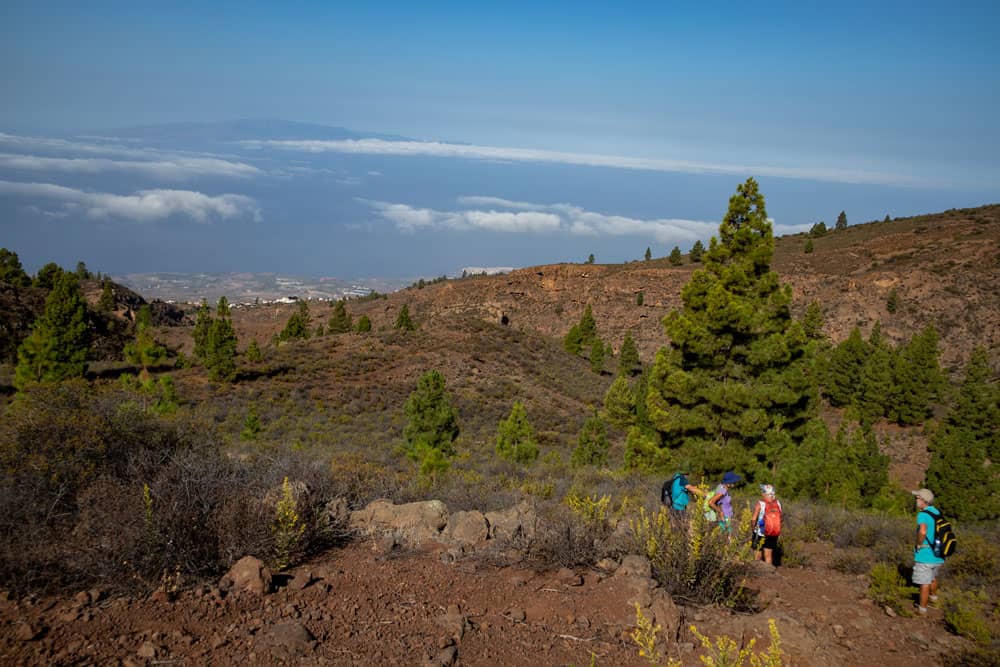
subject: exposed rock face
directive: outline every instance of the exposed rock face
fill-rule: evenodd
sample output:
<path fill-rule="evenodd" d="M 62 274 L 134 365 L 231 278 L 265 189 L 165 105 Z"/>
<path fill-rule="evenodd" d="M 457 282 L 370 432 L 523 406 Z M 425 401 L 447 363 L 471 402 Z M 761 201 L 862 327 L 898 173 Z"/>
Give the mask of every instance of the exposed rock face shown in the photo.
<path fill-rule="evenodd" d="M 236 563 L 220 581 L 220 588 L 237 591 L 246 590 L 259 595 L 268 594 L 272 588 L 272 573 L 260 560 L 252 556 L 245 556 Z"/>
<path fill-rule="evenodd" d="M 485 517 L 480 511 L 457 511 L 450 515 L 444 535 L 448 540 L 459 544 L 473 546 L 489 538 L 490 527 Z"/>
<path fill-rule="evenodd" d="M 534 509 L 529 503 L 523 501 L 516 506 L 503 510 L 485 513 L 485 518 L 489 525 L 490 538 L 500 540 L 511 540 L 521 537 L 530 538 L 534 536 L 537 525 L 537 515 Z"/>
<path fill-rule="evenodd" d="M 390 500 L 375 500 L 363 509 L 352 512 L 350 518 L 350 528 L 364 535 L 383 535 L 390 533 L 405 541 L 418 544 L 425 541 L 440 538 L 442 531 L 448 523 L 448 511 L 446 505 L 439 500 L 433 500 L 395 505 Z"/>

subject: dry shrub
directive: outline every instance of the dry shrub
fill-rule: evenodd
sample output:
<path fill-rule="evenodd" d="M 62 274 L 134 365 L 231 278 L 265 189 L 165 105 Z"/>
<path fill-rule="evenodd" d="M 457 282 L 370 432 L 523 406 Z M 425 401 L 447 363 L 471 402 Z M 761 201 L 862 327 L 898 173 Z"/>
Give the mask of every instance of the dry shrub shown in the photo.
<path fill-rule="evenodd" d="M 607 522 L 592 522 L 563 503 L 550 501 L 539 503 L 536 507 L 538 521 L 534 537 L 521 547 L 527 556 L 549 566 L 571 567 L 582 566 L 592 566 L 605 557 L 617 555 L 610 539 L 613 532 Z"/>

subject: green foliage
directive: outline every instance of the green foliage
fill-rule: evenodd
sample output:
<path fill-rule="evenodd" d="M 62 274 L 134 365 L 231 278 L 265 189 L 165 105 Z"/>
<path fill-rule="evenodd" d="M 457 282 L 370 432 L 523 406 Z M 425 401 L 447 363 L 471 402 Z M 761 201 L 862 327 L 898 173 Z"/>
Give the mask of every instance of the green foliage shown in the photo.
<path fill-rule="evenodd" d="M 401 308 L 394 325 L 394 329 L 405 331 L 415 331 L 415 326 L 410 316 L 408 304 L 404 304 Z"/>
<path fill-rule="evenodd" d="M 650 261 L 652 257 L 652 255 L 650 247 L 647 247 L 645 253 L 644 257 L 645 261 Z"/>
<path fill-rule="evenodd" d="M 934 400 L 938 398 L 944 381 L 938 362 L 938 334 L 932 325 L 928 325 L 921 333 L 914 336 L 900 348 L 894 358 L 895 363 L 893 371 L 894 381 L 893 393 L 889 400 L 893 412 L 889 416 L 902 425 L 907 426 L 921 423 L 930 415 Z"/>
<path fill-rule="evenodd" d="M 521 401 L 516 401 L 508 418 L 499 422 L 496 446 L 496 453 L 500 458 L 517 463 L 530 463 L 537 459 L 539 451 L 533 428 L 529 422 L 524 406 Z"/>
<path fill-rule="evenodd" d="M 223 296 L 219 300 L 216 312 L 216 317 L 212 320 L 206 345 L 204 364 L 211 380 L 228 382 L 234 380 L 236 376 L 236 358 L 237 338 L 230 315 L 227 298 Z"/>
<path fill-rule="evenodd" d="M 820 340 L 824 338 L 823 330 L 824 322 L 824 318 L 821 306 L 818 301 L 812 301 L 807 307 L 802 319 L 801 323 L 804 333 L 809 340 Z"/>
<path fill-rule="evenodd" d="M 640 373 L 642 368 L 638 350 L 631 333 L 631 331 L 627 331 L 619 353 L 618 370 L 618 374 L 631 376 Z"/>
<path fill-rule="evenodd" d="M 155 391 L 156 399 L 153 405 L 153 411 L 159 415 L 173 414 L 179 406 L 179 396 L 172 376 L 168 375 L 162 375 L 155 383 L 156 387 Z"/>
<path fill-rule="evenodd" d="M 328 322 L 327 328 L 328 334 L 341 334 L 351 332 L 353 325 L 352 316 L 346 311 L 346 302 L 343 300 L 338 300 L 334 306 L 334 310 Z"/>
<path fill-rule="evenodd" d="M 856 327 L 851 330 L 849 337 L 831 350 L 826 367 L 826 374 L 824 380 L 824 393 L 833 406 L 844 406 L 850 404 L 857 389 L 860 385 L 861 376 L 868 353 L 868 348 L 861 336 L 859 329 Z"/>
<path fill-rule="evenodd" d="M 37 273 L 33 282 L 33 286 L 45 289 L 53 289 L 58 279 L 65 271 L 56 263 L 50 262 L 43 266 Z"/>
<path fill-rule="evenodd" d="M 704 245 L 700 239 L 695 241 L 689 253 L 691 263 L 701 263 L 705 250 Z"/>
<path fill-rule="evenodd" d="M 895 287 L 890 290 L 890 291 L 887 297 L 886 304 L 886 309 L 888 313 L 893 314 L 898 311 L 899 301 L 899 296 Z"/>
<path fill-rule="evenodd" d="M 606 465 L 610 446 L 606 433 L 606 428 L 603 421 L 596 412 L 585 421 L 578 439 L 577 445 L 571 456 L 571 464 L 575 466 L 593 465 L 598 467 Z"/>
<path fill-rule="evenodd" d="M 682 261 L 682 254 L 678 246 L 675 245 L 672 249 L 669 255 L 669 261 L 671 265 L 676 266 L 681 265 Z"/>
<path fill-rule="evenodd" d="M 882 417 L 890 407 L 888 402 L 893 386 L 893 369 L 894 355 L 887 343 L 881 336 L 881 323 L 876 322 L 867 346 L 869 353 L 862 366 L 861 375 L 856 397 L 856 403 L 863 423 L 870 424 Z"/>
<path fill-rule="evenodd" d="M 594 264 L 595 262 L 595 257 L 593 253 L 590 253 L 586 262 L 586 264 Z"/>
<path fill-rule="evenodd" d="M 995 463 L 1000 444 L 1000 408 L 996 386 L 989 383 L 991 374 L 986 349 L 977 347 L 966 364 L 964 378 L 955 403 L 930 441 L 931 461 L 926 474 L 926 482 L 934 491 L 943 509 L 952 517 L 962 520 L 980 520 L 997 518 L 1000 514 L 1000 474 Z"/>
<path fill-rule="evenodd" d="M 432 472 L 440 470 L 443 463 L 447 464 L 447 459 L 455 454 L 454 441 L 458 437 L 459 429 L 456 411 L 452 406 L 446 390 L 444 377 L 438 372 L 431 370 L 420 377 L 416 390 L 408 397 L 404 407 L 404 413 L 408 420 L 403 432 L 404 438 L 403 450 L 407 456 Z"/>
<path fill-rule="evenodd" d="M 824 221 L 821 221 L 814 224 L 810 229 L 809 233 L 810 237 L 820 237 L 824 236 L 828 232 L 827 227 Z"/>
<path fill-rule="evenodd" d="M 949 592 L 945 597 L 943 607 L 946 626 L 954 633 L 967 638 L 981 645 L 988 645 L 992 639 L 992 635 L 990 627 L 986 621 L 990 607 L 990 600 L 984 591 L 973 592 L 957 590 Z"/>
<path fill-rule="evenodd" d="M 111 281 L 106 279 L 102 281 L 102 291 L 97 306 L 98 311 L 105 313 L 111 312 L 117 308 Z"/>
<path fill-rule="evenodd" d="M 356 331 L 359 333 L 367 333 L 371 331 L 372 327 L 370 318 L 366 315 L 361 315 L 358 320 L 356 324 Z"/>
<path fill-rule="evenodd" d="M 46 300 L 43 314 L 33 325 L 30 335 L 18 347 L 14 383 L 21 392 L 32 382 L 56 382 L 64 379 L 83 376 L 86 368 L 86 361 L 90 337 L 85 304 L 75 274 L 60 273 Z"/>
<path fill-rule="evenodd" d="M 207 354 L 209 334 L 212 328 L 213 320 L 210 307 L 207 302 L 203 299 L 202 303 L 198 310 L 195 325 L 193 330 L 194 356 L 204 362 Z"/>
<path fill-rule="evenodd" d="M 888 483 L 888 456 L 881 454 L 874 432 L 866 428 L 850 428 L 843 422 L 835 437 L 831 438 L 825 423 L 817 417 L 808 424 L 805 437 L 797 447 L 788 442 L 784 447 L 776 446 L 777 457 L 781 462 L 774 473 L 788 497 L 803 497 L 816 499 L 844 507 L 855 508 L 870 507 L 879 501 Z"/>
<path fill-rule="evenodd" d="M 588 304 L 578 324 L 572 327 L 564 338 L 564 349 L 571 354 L 579 355 L 584 348 L 590 349 L 597 338 L 596 326 L 596 322 L 593 316 L 590 304 Z"/>
<path fill-rule="evenodd" d="M 255 404 L 251 404 L 248 409 L 243 421 L 243 426 L 240 435 L 241 440 L 252 441 L 257 440 L 262 429 L 260 418 Z"/>
<path fill-rule="evenodd" d="M 620 374 L 609 387 L 604 398 L 604 417 L 612 424 L 620 428 L 627 428 L 635 423 L 636 412 L 635 397 L 630 386 L 626 375 Z"/>
<path fill-rule="evenodd" d="M 838 216 L 835 225 L 835 230 L 842 231 L 846 229 L 848 225 L 847 217 L 845 211 L 841 211 Z"/>
<path fill-rule="evenodd" d="M 298 504 L 288 479 L 284 477 L 281 489 L 281 496 L 276 505 L 274 521 L 272 530 L 274 537 L 274 554 L 272 562 L 276 570 L 281 571 L 288 567 L 291 563 L 293 555 L 299 545 L 306 527 L 300 519 L 297 509 Z"/>
<path fill-rule="evenodd" d="M 590 367 L 592 372 L 599 375 L 602 373 L 604 364 L 605 350 L 604 344 L 600 339 L 595 337 L 591 344 L 590 355 Z"/>
<path fill-rule="evenodd" d="M 5 248 L 0 248 L 0 282 L 4 282 L 17 287 L 26 287 L 31 284 L 31 280 L 23 268 L 17 253 Z"/>
<path fill-rule="evenodd" d="M 639 306 L 643 306 L 644 302 L 644 292 L 643 290 L 639 290 L 636 294 L 636 305 Z"/>
<path fill-rule="evenodd" d="M 880 606 L 888 606 L 899 614 L 910 615 L 909 604 L 918 589 L 914 586 L 908 586 L 903 578 L 892 564 L 880 562 L 874 565 L 869 574 L 868 596 Z"/>
<path fill-rule="evenodd" d="M 649 419 L 662 436 L 663 444 L 714 473 L 737 468 L 752 475 L 766 456 L 764 445 L 765 434 L 775 429 L 788 431 L 796 441 L 801 438 L 806 423 L 815 413 L 816 393 L 812 369 L 812 351 L 801 325 L 790 316 L 791 288 L 780 285 L 777 274 L 770 270 L 774 240 L 763 197 L 754 179 L 748 179 L 730 200 L 729 209 L 720 227 L 720 240 L 713 238 L 702 269 L 697 270 L 682 291 L 683 309 L 671 312 L 663 321 L 671 345 L 658 351 L 651 373 L 647 400 Z"/>
<path fill-rule="evenodd" d="M 245 353 L 246 360 L 251 363 L 260 363 L 263 359 L 263 353 L 255 338 L 250 343 Z"/>
<path fill-rule="evenodd" d="M 298 309 L 288 319 L 285 326 L 278 335 L 278 341 L 283 342 L 294 340 L 305 340 L 309 339 L 311 334 L 310 330 L 311 320 L 308 304 L 305 300 L 298 301 Z"/>
<path fill-rule="evenodd" d="M 804 247 L 804 254 L 810 254 L 814 252 L 814 246 L 812 238 L 809 239 L 808 238 Z"/>
<path fill-rule="evenodd" d="M 124 349 L 124 357 L 130 363 L 141 367 L 140 379 L 148 378 L 149 367 L 158 363 L 166 358 L 166 349 L 155 341 L 152 334 L 152 320 L 151 307 L 147 304 L 141 307 L 136 316 L 135 325 L 135 337 L 133 341 L 127 344 Z"/>
<path fill-rule="evenodd" d="M 80 280 L 92 280 L 94 276 L 87 268 L 85 262 L 81 261 L 78 261 L 76 267 L 75 273 L 79 281 Z"/>

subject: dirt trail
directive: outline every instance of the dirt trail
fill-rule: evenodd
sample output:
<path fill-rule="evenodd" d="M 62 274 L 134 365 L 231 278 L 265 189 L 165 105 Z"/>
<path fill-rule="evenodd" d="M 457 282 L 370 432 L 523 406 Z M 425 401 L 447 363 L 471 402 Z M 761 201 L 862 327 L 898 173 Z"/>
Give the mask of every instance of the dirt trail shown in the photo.
<path fill-rule="evenodd" d="M 383 553 L 367 542 L 356 542 L 296 569 L 293 582 L 264 597 L 245 592 L 223 596 L 214 585 L 185 590 L 171 601 L 162 593 L 140 600 L 83 592 L 74 597 L 0 601 L 0 663 L 15 665 L 484 665 L 648 665 L 628 638 L 630 611 L 627 597 L 608 593 L 605 573 L 585 569 L 574 573 L 533 570 L 522 565 L 501 567 L 483 560 L 469 559 L 450 563 L 437 551 Z M 925 618 L 893 618 L 865 598 L 865 578 L 838 573 L 822 565 L 823 545 L 811 545 L 817 566 L 761 572 L 751 583 L 769 604 L 759 615 L 734 615 L 712 608 L 683 607 L 680 637 L 670 644 L 670 653 L 688 665 L 698 665 L 696 641 L 686 628 L 692 623 L 710 637 L 723 633 L 745 642 L 756 635 L 766 647 L 767 618 L 776 619 L 788 656 L 787 665 L 893 665 L 936 664 L 942 651 L 957 651 L 969 644 L 947 633 L 937 609 Z"/>

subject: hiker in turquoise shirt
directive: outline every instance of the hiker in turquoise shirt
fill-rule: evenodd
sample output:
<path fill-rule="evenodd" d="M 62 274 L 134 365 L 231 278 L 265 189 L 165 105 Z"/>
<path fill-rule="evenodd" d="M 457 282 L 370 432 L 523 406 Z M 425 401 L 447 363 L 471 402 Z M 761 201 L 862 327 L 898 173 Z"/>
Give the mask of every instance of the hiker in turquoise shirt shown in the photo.
<path fill-rule="evenodd" d="M 944 563 L 944 559 L 934 555 L 933 546 L 935 535 L 935 517 L 941 513 L 933 506 L 934 494 L 928 489 L 924 488 L 916 491 L 912 491 L 918 511 L 917 518 L 917 534 L 914 553 L 913 583 L 920 587 L 918 612 L 926 615 L 928 601 L 936 601 L 938 586 L 937 577 L 940 566 Z"/>
<path fill-rule="evenodd" d="M 690 501 L 691 494 L 702 495 L 702 491 L 690 483 L 686 475 L 690 474 L 690 465 L 685 463 L 679 469 L 674 476 L 670 487 L 671 510 L 681 513 L 685 511 Z"/>

